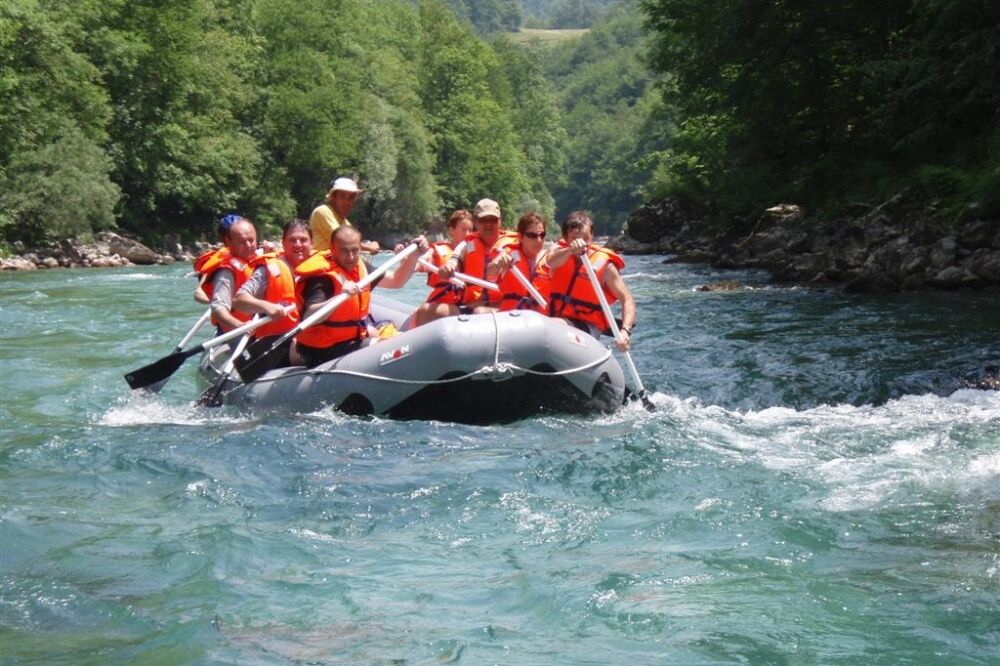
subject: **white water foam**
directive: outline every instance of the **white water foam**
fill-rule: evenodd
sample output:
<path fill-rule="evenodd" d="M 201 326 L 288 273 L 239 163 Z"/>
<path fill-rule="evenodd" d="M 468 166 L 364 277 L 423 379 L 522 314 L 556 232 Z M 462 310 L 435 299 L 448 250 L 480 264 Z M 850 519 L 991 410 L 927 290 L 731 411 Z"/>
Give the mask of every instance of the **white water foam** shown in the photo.
<path fill-rule="evenodd" d="M 221 410 L 212 410 L 190 403 L 176 404 L 165 402 L 158 397 L 138 391 L 130 394 L 118 405 L 110 409 L 98 418 L 97 425 L 113 427 L 130 427 L 140 425 L 186 425 L 193 426 L 209 424 L 234 424 L 246 422 L 247 417 L 228 414 Z"/>
<path fill-rule="evenodd" d="M 878 406 L 826 405 L 800 411 L 780 406 L 756 411 L 740 412 L 657 394 L 652 397 L 655 405 L 678 424 L 684 436 L 715 455 L 799 475 L 819 487 L 818 506 L 829 511 L 861 510 L 892 501 L 912 501 L 913 491 L 964 493 L 1000 485 L 1000 392 L 963 389 L 945 397 L 933 395 L 906 396 Z"/>
<path fill-rule="evenodd" d="M 128 282 L 156 280 L 157 281 L 167 279 L 168 276 L 145 273 L 108 273 L 97 276 L 97 281 L 104 282 Z M 88 277 L 86 281 L 90 282 L 95 281 Z"/>

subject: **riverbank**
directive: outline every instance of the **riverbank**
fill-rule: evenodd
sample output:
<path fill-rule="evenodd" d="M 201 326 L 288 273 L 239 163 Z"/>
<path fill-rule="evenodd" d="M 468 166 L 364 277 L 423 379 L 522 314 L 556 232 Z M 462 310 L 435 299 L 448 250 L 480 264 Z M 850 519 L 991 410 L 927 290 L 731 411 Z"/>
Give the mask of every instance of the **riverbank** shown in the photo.
<path fill-rule="evenodd" d="M 168 265 L 178 261 L 191 261 L 210 245 L 206 243 L 195 243 L 185 246 L 178 241 L 171 243 L 171 247 L 155 250 L 134 239 L 127 238 L 115 233 L 106 231 L 95 234 L 93 240 L 85 241 L 70 239 L 50 242 L 43 246 L 32 248 L 16 245 L 14 249 L 19 254 L 0 259 L 0 271 L 88 267 L 117 267 L 135 265 Z"/>
<path fill-rule="evenodd" d="M 1000 221 L 972 218 L 960 224 L 947 226 L 935 220 L 933 210 L 916 210 L 902 193 L 879 205 L 854 204 L 849 214 L 824 219 L 793 204 L 780 204 L 767 209 L 747 232 L 720 232 L 708 213 L 677 199 L 665 199 L 642 206 L 630 216 L 625 233 L 610 242 L 615 249 L 630 254 L 674 254 L 670 262 L 706 263 L 718 268 L 759 268 L 768 270 L 776 282 L 842 286 L 848 291 L 866 293 L 993 287 L 1000 285 Z"/>

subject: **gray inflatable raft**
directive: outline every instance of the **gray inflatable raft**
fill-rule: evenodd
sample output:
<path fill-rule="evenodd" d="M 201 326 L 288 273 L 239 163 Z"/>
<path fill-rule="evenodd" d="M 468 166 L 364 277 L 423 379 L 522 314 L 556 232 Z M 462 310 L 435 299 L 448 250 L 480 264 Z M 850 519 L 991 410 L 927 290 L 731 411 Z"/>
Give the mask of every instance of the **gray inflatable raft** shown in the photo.
<path fill-rule="evenodd" d="M 622 405 L 625 395 L 623 371 L 609 349 L 591 336 L 557 320 L 529 311 L 447 317 L 374 344 L 314 368 L 294 367 L 272 370 L 249 384 L 234 383 L 224 395 L 225 403 L 253 409 L 311 412 L 329 405 L 354 415 L 374 414 L 399 419 L 421 419 L 476 423 L 509 422 L 545 412 L 583 413 L 610 412 Z M 373 315 L 380 320 L 393 320 L 398 326 L 409 312 L 393 301 L 373 299 Z M 202 359 L 201 370 L 211 381 L 217 378 L 225 353 Z"/>

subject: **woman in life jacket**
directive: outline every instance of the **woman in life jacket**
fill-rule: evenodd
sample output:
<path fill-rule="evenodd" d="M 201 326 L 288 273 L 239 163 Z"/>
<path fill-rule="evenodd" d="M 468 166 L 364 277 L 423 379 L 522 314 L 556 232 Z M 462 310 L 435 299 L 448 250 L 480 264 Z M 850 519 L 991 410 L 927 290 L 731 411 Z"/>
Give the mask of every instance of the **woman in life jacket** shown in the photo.
<path fill-rule="evenodd" d="M 515 267 L 528 279 L 539 293 L 547 300 L 549 292 L 548 277 L 540 275 L 538 269 L 545 254 L 546 219 L 534 212 L 525 213 L 519 220 L 517 227 L 517 242 L 505 246 L 494 261 L 499 269 L 501 278 L 497 281 L 500 287 L 500 310 L 529 309 L 543 312 L 537 302 L 529 295 L 527 290 L 511 269 Z"/>
<path fill-rule="evenodd" d="M 312 254 L 312 239 L 311 230 L 306 220 L 294 219 L 286 224 L 283 229 L 281 252 L 262 254 L 250 262 L 252 274 L 237 293 L 233 304 L 241 312 L 273 317 L 271 321 L 254 330 L 254 343 L 248 347 L 242 362 L 249 362 L 270 348 L 277 338 L 293 329 L 299 321 L 295 292 L 295 269 Z M 275 367 L 284 367 L 290 365 L 301 365 L 302 361 L 295 351 L 293 345 L 283 350 L 283 357 Z"/>
<path fill-rule="evenodd" d="M 619 272 L 624 268 L 624 260 L 612 250 L 592 243 L 592 221 L 583 211 L 574 211 L 561 223 L 562 237 L 555 247 L 547 253 L 540 271 L 549 281 L 549 315 L 560 318 L 596 337 L 609 333 L 610 328 L 582 261 L 589 261 L 593 267 L 609 304 L 621 301 L 621 329 L 623 336 L 614 342 L 620 351 L 628 351 L 636 318 L 635 301 Z"/>

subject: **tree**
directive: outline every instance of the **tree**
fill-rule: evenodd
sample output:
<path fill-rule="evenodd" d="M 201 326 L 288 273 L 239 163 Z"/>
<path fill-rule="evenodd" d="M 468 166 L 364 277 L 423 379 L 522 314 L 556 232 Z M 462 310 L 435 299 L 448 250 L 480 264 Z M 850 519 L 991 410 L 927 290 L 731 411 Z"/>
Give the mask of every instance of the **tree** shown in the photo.
<path fill-rule="evenodd" d="M 109 177 L 110 161 L 103 144 L 108 140 L 107 126 L 111 113 L 111 103 L 100 81 L 100 71 L 85 57 L 80 40 L 86 36 L 94 6 L 86 3 L 53 9 L 31 0 L 17 0 L 0 6 L 0 91 L 5 102 L 0 107 L 0 229 L 6 238 L 31 242 L 113 226 L 120 193 Z"/>

